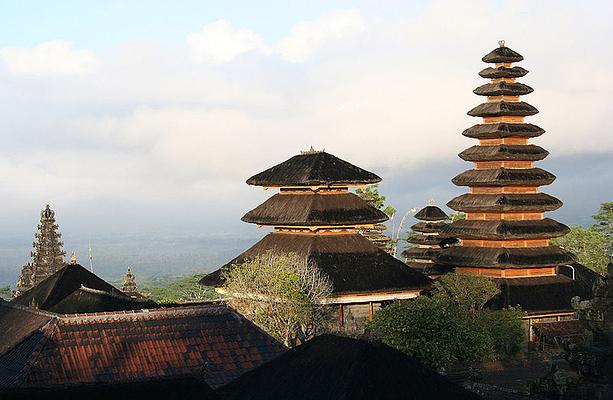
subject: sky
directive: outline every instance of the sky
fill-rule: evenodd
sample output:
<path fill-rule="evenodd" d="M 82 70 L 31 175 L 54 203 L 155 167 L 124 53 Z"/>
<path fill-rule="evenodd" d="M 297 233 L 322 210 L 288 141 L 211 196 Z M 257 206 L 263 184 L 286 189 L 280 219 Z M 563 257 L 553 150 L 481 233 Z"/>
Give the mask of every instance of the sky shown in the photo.
<path fill-rule="evenodd" d="M 483 100 L 471 92 L 485 81 L 476 74 L 486 66 L 480 59 L 502 40 L 525 57 L 521 65 L 531 72 L 521 80 L 536 90 L 524 99 L 541 111 L 528 119 L 548 132 L 534 141 L 552 154 L 538 165 L 557 175 L 558 181 L 544 190 L 559 197 L 567 205 L 554 215 L 567 224 L 587 224 L 600 203 L 613 200 L 613 101 L 613 25 L 609 22 L 613 7 L 607 1 L 354 1 L 132 1 L 0 1 L 0 247 L 16 236 L 30 242 L 41 209 L 48 201 L 56 211 L 64 234 L 83 239 L 103 235 L 120 237 L 138 233 L 162 234 L 261 235 L 240 221 L 240 217 L 272 194 L 246 185 L 245 179 L 310 147 L 320 148 L 382 176 L 381 188 L 399 211 L 425 205 L 431 198 L 441 205 L 465 190 L 452 185 L 451 178 L 471 166 L 457 158 L 457 153 L 476 143 L 460 134 L 478 121 L 465 113 Z"/>

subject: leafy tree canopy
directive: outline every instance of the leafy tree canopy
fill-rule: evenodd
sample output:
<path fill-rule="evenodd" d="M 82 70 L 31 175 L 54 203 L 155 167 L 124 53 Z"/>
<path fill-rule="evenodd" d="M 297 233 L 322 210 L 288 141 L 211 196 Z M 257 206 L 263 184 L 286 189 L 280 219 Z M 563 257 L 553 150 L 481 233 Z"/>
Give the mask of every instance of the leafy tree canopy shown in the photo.
<path fill-rule="evenodd" d="M 609 236 L 613 236 L 613 202 L 606 202 L 601 204 L 600 208 L 597 214 L 592 217 L 596 222 L 596 224 L 592 226 L 592 229 L 596 231 L 604 234 Z"/>
<path fill-rule="evenodd" d="M 432 297 L 422 296 L 413 300 L 396 302 L 382 309 L 375 317 L 371 325 L 372 330 L 381 337 L 383 342 L 399 350 L 415 356 L 428 365 L 436 369 L 444 368 L 454 363 L 473 364 L 481 362 L 487 359 L 515 354 L 520 350 L 524 337 L 521 319 L 522 313 L 518 309 L 490 310 L 485 308 L 485 304 L 500 292 L 491 279 L 482 277 L 448 274 L 436 282 Z"/>
<path fill-rule="evenodd" d="M 609 237 L 604 233 L 591 229 L 586 229 L 581 226 L 573 226 L 568 234 L 562 237 L 552 240 L 552 244 L 562 247 L 574 253 L 578 257 L 578 262 L 599 273 L 606 274 L 607 266 L 609 259 L 609 250 L 611 242 Z"/>
<path fill-rule="evenodd" d="M 376 208 L 383 211 L 388 217 L 392 217 L 396 213 L 396 209 L 390 205 L 385 205 L 386 200 L 386 196 L 379 193 L 379 189 L 378 184 L 373 184 L 365 187 L 356 189 L 356 194 L 366 201 L 371 205 Z"/>
<path fill-rule="evenodd" d="M 224 273 L 225 284 L 223 288 L 232 306 L 274 337 L 288 345 L 293 345 L 299 340 L 305 340 L 314 334 L 314 330 L 320 325 L 318 319 L 324 313 L 320 313 L 321 301 L 332 292 L 331 280 L 314 266 L 294 253 L 284 254 L 269 251 L 239 265 L 234 265 Z"/>

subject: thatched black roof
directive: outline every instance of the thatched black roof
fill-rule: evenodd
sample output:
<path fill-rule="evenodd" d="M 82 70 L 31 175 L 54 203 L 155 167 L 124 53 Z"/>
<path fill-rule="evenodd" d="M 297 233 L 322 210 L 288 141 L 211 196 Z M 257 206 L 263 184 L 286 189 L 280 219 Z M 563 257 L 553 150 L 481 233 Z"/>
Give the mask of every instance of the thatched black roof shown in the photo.
<path fill-rule="evenodd" d="M 419 271 L 428 276 L 437 275 L 441 275 L 452 272 L 454 268 L 450 266 L 436 263 L 430 263 L 410 261 L 406 263 L 409 268 Z"/>
<path fill-rule="evenodd" d="M 537 114 L 539 111 L 533 106 L 525 102 L 520 101 L 520 102 L 497 101 L 491 102 L 483 103 L 470 110 L 467 114 L 471 116 L 480 117 L 518 116 L 529 116 Z"/>
<path fill-rule="evenodd" d="M 438 246 L 443 240 L 448 237 L 444 235 L 426 235 L 418 233 L 413 233 L 407 238 L 407 242 L 418 245 L 425 245 Z"/>
<path fill-rule="evenodd" d="M 201 284 L 212 286 L 218 286 L 222 284 L 222 271 L 253 258 L 270 250 L 281 253 L 288 253 L 292 252 L 305 257 L 330 278 L 334 294 L 357 293 L 366 293 L 396 290 L 409 290 L 425 288 L 430 285 L 430 280 L 422 274 L 408 269 L 404 263 L 375 246 L 367 239 L 359 234 L 347 234 L 327 235 L 279 233 L 270 233 L 249 249 L 216 271 L 202 278 Z"/>
<path fill-rule="evenodd" d="M 447 225 L 443 230 L 443 234 L 453 237 L 465 239 L 501 240 L 505 239 L 514 240 L 543 239 L 549 239 L 565 235 L 570 230 L 567 226 L 549 218 L 545 218 L 540 220 L 459 220 Z"/>
<path fill-rule="evenodd" d="M 452 179 L 452 182 L 458 186 L 536 186 L 549 185 L 556 179 L 554 175 L 540 168 L 520 169 L 499 168 L 495 169 L 490 169 L 478 170 L 474 169 L 463 172 Z"/>
<path fill-rule="evenodd" d="M 186 399 L 215 400 L 221 399 L 204 380 L 191 377 L 179 377 L 181 378 L 160 379 L 122 383 L 106 383 L 75 385 L 58 385 L 43 387 L 28 387 L 2 390 L 2 400 L 85 400 L 135 400 L 144 399 L 153 400 Z"/>
<path fill-rule="evenodd" d="M 549 152 L 537 145 L 509 145 L 504 144 L 500 145 L 485 146 L 475 145 L 463 151 L 459 154 L 459 157 L 466 161 L 470 161 L 474 162 L 481 161 L 537 161 L 546 158 Z"/>
<path fill-rule="evenodd" d="M 419 220 L 426 221 L 442 221 L 447 219 L 448 217 L 446 213 L 438 207 L 433 205 L 428 205 L 416 213 L 414 217 Z"/>
<path fill-rule="evenodd" d="M 325 225 L 343 225 L 341 226 L 364 224 L 372 224 L 382 222 L 388 219 L 386 214 L 370 205 L 358 196 L 352 193 L 326 194 L 316 194 L 312 192 L 308 194 L 288 194 L 282 193 L 276 194 L 259 206 L 249 212 L 242 217 L 242 221 L 262 225 L 302 226 Z"/>
<path fill-rule="evenodd" d="M 534 91 L 534 89 L 527 85 L 520 83 L 513 83 L 501 81 L 501 82 L 492 83 L 488 83 L 481 86 L 473 90 L 473 93 L 483 96 L 500 96 L 504 95 L 511 96 L 517 96 L 526 95 Z"/>
<path fill-rule="evenodd" d="M 478 124 L 471 127 L 462 132 L 462 135 L 472 138 L 481 139 L 490 139 L 512 137 L 530 138 L 539 136 L 543 134 L 545 130 L 535 125 L 526 123 L 513 123 L 499 122 L 501 123 L 485 124 Z"/>
<path fill-rule="evenodd" d="M 420 399 L 433 399 L 476 400 L 480 397 L 456 384 L 424 365 L 414 358 L 382 344 L 349 338 L 329 335 L 322 335 L 294 348 L 277 358 L 245 374 L 236 380 L 219 389 L 218 393 L 227 400 L 274 400 L 278 399 L 305 400 L 319 399 L 323 400 Z"/>
<path fill-rule="evenodd" d="M 2 327 L 2 333 L 0 343 L 0 355 L 4 354 L 11 349 L 19 344 L 24 340 L 49 322 L 54 316 L 53 314 L 20 306 L 18 306 L 4 302 L 0 302 L 0 327 Z M 2 380 L 2 375 L 0 372 L 0 384 Z"/>
<path fill-rule="evenodd" d="M 131 298 L 119 290 L 80 265 L 67 265 L 29 290 L 23 293 L 11 301 L 11 303 L 26 306 L 35 305 L 38 309 L 61 313 L 78 313 L 104 311 L 130 310 L 155 307 L 155 302 Z M 81 290 L 85 287 L 89 290 Z"/>
<path fill-rule="evenodd" d="M 529 72 L 520 66 L 506 67 L 501 66 L 496 68 L 492 67 L 486 68 L 479 72 L 479 75 L 484 78 L 492 79 L 503 78 L 516 78 L 525 76 Z"/>
<path fill-rule="evenodd" d="M 304 154 L 296 155 L 288 160 L 251 177 L 247 180 L 247 184 L 259 186 L 314 186 L 369 184 L 381 182 L 381 178 L 375 174 L 354 165 L 325 152 L 309 152 Z"/>
<path fill-rule="evenodd" d="M 570 252 L 556 246 L 539 247 L 531 248 L 494 248 L 461 246 L 457 246 L 441 250 L 437 255 L 437 261 L 440 263 L 455 266 L 478 267 L 486 267 L 507 269 L 514 268 L 539 267 L 546 267 L 570 264 L 576 261 L 575 256 Z"/>
<path fill-rule="evenodd" d="M 410 247 L 404 250 L 401 254 L 402 256 L 407 258 L 424 259 L 434 259 L 439 249 L 435 248 Z"/>
<path fill-rule="evenodd" d="M 488 63 L 509 63 L 518 62 L 523 60 L 523 56 L 509 48 L 504 46 L 502 46 L 495 49 L 483 57 L 481 61 Z"/>
<path fill-rule="evenodd" d="M 436 233 L 441 231 L 446 224 L 442 221 L 437 221 L 431 222 L 425 221 L 427 222 L 419 222 L 411 226 L 411 230 L 416 232 L 429 233 Z"/>
<path fill-rule="evenodd" d="M 499 308 L 519 305 L 525 311 L 529 313 L 557 312 L 566 311 L 574 311 L 570 301 L 574 296 L 578 296 L 585 300 L 592 298 L 591 286 L 584 283 L 578 280 L 573 280 L 567 276 L 558 274 L 553 276 L 532 277 L 524 278 L 495 279 L 501 289 L 501 294 L 490 303 L 490 307 Z"/>
<path fill-rule="evenodd" d="M 447 206 L 454 210 L 468 212 L 507 212 L 511 211 L 520 212 L 543 212 L 556 210 L 562 206 L 562 202 L 554 197 L 544 193 L 522 194 L 474 194 L 468 193 L 456 197 L 447 203 Z"/>

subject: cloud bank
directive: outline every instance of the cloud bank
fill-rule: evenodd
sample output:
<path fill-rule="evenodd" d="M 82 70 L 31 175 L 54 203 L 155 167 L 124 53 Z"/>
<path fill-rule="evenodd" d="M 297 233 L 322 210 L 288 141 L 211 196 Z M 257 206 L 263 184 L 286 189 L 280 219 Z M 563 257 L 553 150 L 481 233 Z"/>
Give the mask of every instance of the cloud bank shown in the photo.
<path fill-rule="evenodd" d="M 522 65 L 532 72 L 521 80 L 536 89 L 526 100 L 542 111 L 530 120 L 549 131 L 534 142 L 550 150 L 553 157 L 594 154 L 609 156 L 613 151 L 612 121 L 613 61 L 612 43 L 602 39 L 613 36 L 608 3 L 595 3 L 589 8 L 573 2 L 481 2 L 431 2 L 417 15 L 372 16 L 357 10 L 339 10 L 308 21 L 299 21 L 278 40 L 267 40 L 264 35 L 226 20 L 210 21 L 175 44 L 127 42 L 103 54 L 72 46 L 69 41 L 50 41 L 28 48 L 0 48 L 0 97 L 3 147 L 0 151 L 0 184 L 2 229 L 9 231 L 30 223 L 44 202 L 51 201 L 72 229 L 88 232 L 93 230 L 188 229 L 221 232 L 239 228 L 241 215 L 270 194 L 245 187 L 244 179 L 313 145 L 391 179 L 456 160 L 456 154 L 474 143 L 459 133 L 477 122 L 465 112 L 483 100 L 470 92 L 484 82 L 476 73 L 485 66 L 479 59 L 502 39 L 526 58 Z M 419 193 L 428 193 L 428 186 L 452 185 L 449 180 L 433 183 L 424 175 Z M 611 183 L 610 173 L 605 172 L 602 184 Z M 470 166 L 458 163 L 458 173 Z"/>

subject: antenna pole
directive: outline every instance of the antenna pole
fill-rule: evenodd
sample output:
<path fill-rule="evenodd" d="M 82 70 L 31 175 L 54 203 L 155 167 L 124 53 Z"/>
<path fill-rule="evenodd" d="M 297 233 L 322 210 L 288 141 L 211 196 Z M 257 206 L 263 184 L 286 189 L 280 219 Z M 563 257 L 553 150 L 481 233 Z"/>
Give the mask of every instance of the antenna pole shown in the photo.
<path fill-rule="evenodd" d="M 89 262 L 90 272 L 94 273 L 93 272 L 93 259 L 92 252 L 91 241 L 89 241 L 88 244 Z"/>

